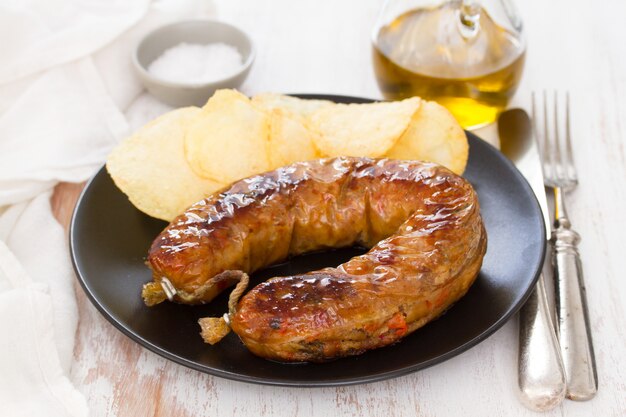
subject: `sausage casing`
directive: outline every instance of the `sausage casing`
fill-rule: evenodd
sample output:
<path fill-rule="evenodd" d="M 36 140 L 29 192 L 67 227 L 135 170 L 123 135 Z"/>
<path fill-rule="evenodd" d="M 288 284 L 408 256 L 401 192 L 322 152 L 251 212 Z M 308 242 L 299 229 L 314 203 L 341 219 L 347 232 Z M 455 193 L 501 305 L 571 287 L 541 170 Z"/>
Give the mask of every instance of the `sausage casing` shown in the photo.
<path fill-rule="evenodd" d="M 235 183 L 220 193 L 196 204 L 172 222 L 153 243 L 148 258 L 156 282 L 165 276 L 177 290 L 176 301 L 189 303 L 206 302 L 231 283 L 222 272 L 232 270 L 251 272 L 298 254 L 320 249 L 356 245 L 371 247 L 370 251 L 339 266 L 296 276 L 274 278 L 255 287 L 243 297 L 231 319 L 231 326 L 250 350 L 260 356 L 283 361 L 320 361 L 353 354 L 393 343 L 439 315 L 466 292 L 478 274 L 486 248 L 486 237 L 475 192 L 467 181 L 441 166 L 417 161 L 341 157 L 294 164 Z"/>

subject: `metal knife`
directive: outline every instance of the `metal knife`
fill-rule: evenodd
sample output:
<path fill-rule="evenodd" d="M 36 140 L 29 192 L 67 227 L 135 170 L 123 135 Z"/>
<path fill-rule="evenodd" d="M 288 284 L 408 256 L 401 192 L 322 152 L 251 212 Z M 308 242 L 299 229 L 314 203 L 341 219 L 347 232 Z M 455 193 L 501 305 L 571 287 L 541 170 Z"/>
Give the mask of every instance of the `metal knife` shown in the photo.
<path fill-rule="evenodd" d="M 542 273 L 528 300 L 519 312 L 519 371 L 518 380 L 521 399 L 525 406 L 536 411 L 545 411 L 553 408 L 564 400 L 566 389 L 566 379 L 557 339 L 550 313 L 546 293 L 544 277 Z M 527 180 L 535 194 L 543 214 L 546 227 L 546 237 L 550 236 L 551 230 L 539 151 L 533 134 L 531 121 L 527 113 L 520 109 L 511 109 L 502 113 L 498 120 L 498 130 L 502 151 L 515 165 Z"/>

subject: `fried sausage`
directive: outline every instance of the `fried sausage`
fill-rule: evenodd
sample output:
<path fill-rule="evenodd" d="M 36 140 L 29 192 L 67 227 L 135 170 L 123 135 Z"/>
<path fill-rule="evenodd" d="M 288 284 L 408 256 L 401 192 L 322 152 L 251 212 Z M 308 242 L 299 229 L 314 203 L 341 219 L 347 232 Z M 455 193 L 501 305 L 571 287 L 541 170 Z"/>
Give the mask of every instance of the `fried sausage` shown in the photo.
<path fill-rule="evenodd" d="M 162 297 L 149 295 L 158 292 L 154 285 L 166 277 L 175 290 L 174 301 L 190 303 L 206 302 L 237 279 L 235 271 L 251 272 L 298 254 L 320 249 L 359 245 L 372 248 L 369 252 L 337 267 L 295 276 L 274 278 L 259 285 L 245 295 L 230 318 L 232 328 L 251 351 L 259 356 L 282 361 L 321 361 L 353 354 L 393 343 L 436 317 L 466 293 L 479 271 L 486 248 L 486 237 L 475 192 L 469 183 L 444 167 L 425 162 L 343 157 L 294 164 L 237 182 L 222 192 L 194 205 L 172 222 L 153 243 L 147 258 L 156 282 L 143 289 L 147 304 Z"/>

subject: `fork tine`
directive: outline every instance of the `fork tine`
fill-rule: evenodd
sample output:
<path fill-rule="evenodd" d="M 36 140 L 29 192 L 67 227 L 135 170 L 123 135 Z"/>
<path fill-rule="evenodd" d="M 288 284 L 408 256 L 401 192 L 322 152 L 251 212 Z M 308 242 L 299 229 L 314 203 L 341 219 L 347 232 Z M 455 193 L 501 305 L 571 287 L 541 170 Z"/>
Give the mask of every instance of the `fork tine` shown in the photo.
<path fill-rule="evenodd" d="M 554 115 L 553 119 L 554 129 L 554 137 L 553 141 L 555 154 L 554 155 L 553 165 L 555 169 L 554 177 L 556 182 L 563 181 L 566 177 L 567 173 L 564 169 L 565 166 L 564 155 L 561 150 L 561 143 L 562 139 L 559 130 L 559 111 L 558 104 L 559 100 L 557 91 L 555 90 L 553 93 L 553 103 Z"/>
<path fill-rule="evenodd" d="M 543 120 L 544 130 L 543 134 L 544 150 L 544 157 L 545 175 L 548 180 L 550 180 L 556 177 L 556 173 L 554 157 L 554 145 L 552 141 L 550 141 L 549 125 L 547 91 L 543 89 Z"/>
<path fill-rule="evenodd" d="M 566 134 L 565 138 L 566 142 L 566 174 L 569 180 L 577 181 L 577 176 L 576 169 L 573 158 L 572 142 L 571 137 L 570 110 L 570 103 L 569 90 L 566 94 Z"/>

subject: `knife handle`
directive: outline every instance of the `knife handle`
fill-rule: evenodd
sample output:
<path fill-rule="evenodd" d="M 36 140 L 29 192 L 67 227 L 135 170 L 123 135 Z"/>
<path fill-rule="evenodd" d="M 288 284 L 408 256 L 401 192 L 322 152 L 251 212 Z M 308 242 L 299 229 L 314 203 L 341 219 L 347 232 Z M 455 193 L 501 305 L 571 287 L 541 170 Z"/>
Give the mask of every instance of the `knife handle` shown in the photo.
<path fill-rule="evenodd" d="M 564 370 L 556 337 L 549 312 L 543 274 L 541 274 L 537 283 L 525 305 L 521 308 L 519 318 L 519 369 L 518 378 L 521 400 L 526 407 L 535 411 L 547 411 L 561 403 L 565 396 L 566 387 Z"/>
<path fill-rule="evenodd" d="M 595 396 L 598 386 L 597 373 L 590 329 L 588 310 L 581 262 L 577 247 L 581 237 L 571 227 L 568 218 L 561 217 L 556 220 L 556 227 L 553 232 L 552 241 L 554 246 L 553 261 L 557 299 L 557 318 L 559 339 L 567 383 L 567 398 L 578 401 L 589 400 Z"/>

